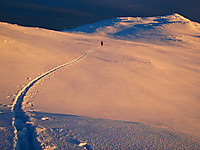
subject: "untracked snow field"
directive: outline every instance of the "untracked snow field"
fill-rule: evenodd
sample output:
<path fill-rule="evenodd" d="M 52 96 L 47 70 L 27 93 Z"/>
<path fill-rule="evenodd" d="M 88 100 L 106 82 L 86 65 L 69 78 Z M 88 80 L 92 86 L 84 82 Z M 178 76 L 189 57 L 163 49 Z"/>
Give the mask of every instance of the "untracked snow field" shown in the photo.
<path fill-rule="evenodd" d="M 0 105 L 0 133 L 1 137 L 0 144 L 0 149 L 90 149 L 200 149 L 200 60 L 200 25 L 176 14 L 165 16 L 142 18 L 122 17 L 76 28 L 70 31 L 60 32 L 37 28 L 25 27 L 4 23 L 0 23 Z M 104 46 L 100 46 L 100 41 L 104 41 Z M 36 142 L 39 146 L 33 146 Z"/>

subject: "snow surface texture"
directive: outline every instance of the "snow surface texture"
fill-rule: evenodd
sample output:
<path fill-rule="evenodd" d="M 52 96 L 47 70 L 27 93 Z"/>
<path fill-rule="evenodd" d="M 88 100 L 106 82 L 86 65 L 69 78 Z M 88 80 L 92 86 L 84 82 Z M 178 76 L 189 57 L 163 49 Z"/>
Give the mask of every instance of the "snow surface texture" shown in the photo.
<path fill-rule="evenodd" d="M 0 148 L 1 150 L 8 149 L 13 149 L 13 144 L 14 130 L 12 126 L 12 114 L 9 108 L 4 105 L 0 105 L 0 110 L 2 113 L 0 115 L 0 138 L 1 136 L 0 144 Z"/>
<path fill-rule="evenodd" d="M 38 138 L 41 143 L 43 148 L 52 149 L 50 148 L 61 149 L 82 149 L 80 148 L 86 146 L 87 149 L 125 149 L 198 149 L 200 145 L 198 139 L 193 138 L 189 136 L 179 133 L 174 133 L 169 131 L 165 129 L 160 129 L 149 126 L 136 122 L 117 121 L 101 119 L 95 119 L 86 117 L 70 115 L 55 114 L 47 113 L 35 112 L 31 115 L 36 121 L 39 125 L 37 129 L 38 133 Z M 40 119 L 44 116 L 48 116 L 52 120 L 43 121 Z"/>
<path fill-rule="evenodd" d="M 37 149 L 41 149 L 39 144 L 37 140 L 35 140 L 35 133 L 34 128 L 30 123 L 30 121 L 22 108 L 22 103 L 24 99 L 24 97 L 30 88 L 37 82 L 49 74 L 63 67 L 70 65 L 79 61 L 89 53 L 95 50 L 100 47 L 98 47 L 87 51 L 87 52 L 82 55 L 76 59 L 70 62 L 68 62 L 64 64 L 54 68 L 51 70 L 37 77 L 30 82 L 20 91 L 19 92 L 15 98 L 12 109 L 14 115 L 13 120 L 13 125 L 15 129 L 15 140 L 16 144 L 13 146 L 18 150 Z"/>
<path fill-rule="evenodd" d="M 25 137 L 29 126 L 34 135 L 21 141 L 27 143 L 40 142 L 41 148 L 48 149 L 119 149 L 174 149 L 199 149 L 200 122 L 199 118 L 200 112 L 199 93 L 200 73 L 200 64 L 199 60 L 200 54 L 200 25 L 177 14 L 167 16 L 143 18 L 124 17 L 106 21 L 78 28 L 71 32 L 58 32 L 36 28 L 27 28 L 0 22 L 0 75 L 2 79 L 0 86 L 1 90 L 0 96 L 2 108 L 0 116 L 1 123 L 3 116 L 10 115 L 9 107 L 13 103 L 15 134 L 21 137 Z M 53 68 L 61 64 L 80 57 L 84 57 L 88 50 L 98 46 L 103 39 L 105 46 L 89 55 L 84 60 L 65 69 Z M 12 120 L 10 116 L 8 125 L 2 126 L 1 131 L 8 140 L 13 138 L 11 124 Z M 6 149 L 10 149 L 8 142 L 0 145 Z M 58 69 L 53 75 L 48 74 Z M 29 144 L 24 144 L 27 148 Z"/>
<path fill-rule="evenodd" d="M 169 44 L 173 42 L 186 42 L 183 36 L 187 36 L 188 34 L 189 33 L 194 35 L 192 36 L 196 36 L 200 35 L 195 33 L 199 33 L 200 26 L 198 23 L 190 21 L 190 20 L 176 13 L 172 15 L 156 17 L 149 17 L 145 18 L 137 17 L 138 18 L 132 17 L 120 17 L 113 19 L 109 20 L 105 20 L 94 24 L 86 25 L 75 28 L 71 30 L 63 30 L 66 31 L 71 31 L 89 33 L 87 34 L 101 35 L 117 39 L 121 39 L 133 41 L 147 41 L 153 43 L 165 43 Z M 182 45 L 183 43 L 179 44 Z"/>

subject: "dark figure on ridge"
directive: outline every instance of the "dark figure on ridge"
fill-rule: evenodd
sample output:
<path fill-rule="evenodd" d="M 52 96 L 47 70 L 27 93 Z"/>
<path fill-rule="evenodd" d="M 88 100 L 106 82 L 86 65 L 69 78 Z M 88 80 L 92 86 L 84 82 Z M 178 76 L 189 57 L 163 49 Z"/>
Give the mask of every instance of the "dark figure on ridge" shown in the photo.
<path fill-rule="evenodd" d="M 101 46 L 103 46 L 103 41 L 101 41 Z"/>

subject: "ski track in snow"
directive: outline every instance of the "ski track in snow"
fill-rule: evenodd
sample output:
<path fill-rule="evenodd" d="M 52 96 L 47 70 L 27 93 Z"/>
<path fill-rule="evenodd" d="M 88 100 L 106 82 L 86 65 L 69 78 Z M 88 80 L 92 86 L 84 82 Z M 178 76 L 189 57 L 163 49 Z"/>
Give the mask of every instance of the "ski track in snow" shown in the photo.
<path fill-rule="evenodd" d="M 79 57 L 72 61 L 59 66 L 52 69 L 48 71 L 37 77 L 27 84 L 22 90 L 18 92 L 17 96 L 16 96 L 12 106 L 13 118 L 12 124 L 15 130 L 14 133 L 15 133 L 14 144 L 14 148 L 17 150 L 28 150 L 41 149 L 40 143 L 37 141 L 36 136 L 35 128 L 30 122 L 30 120 L 28 116 L 27 116 L 22 108 L 22 104 L 24 96 L 25 96 L 28 91 L 35 83 L 49 74 L 57 70 L 66 66 L 68 66 L 79 61 L 89 53 L 101 47 L 102 46 L 99 46 L 90 50 L 89 50 Z M 86 149 L 88 148 L 86 147 L 85 147 Z"/>

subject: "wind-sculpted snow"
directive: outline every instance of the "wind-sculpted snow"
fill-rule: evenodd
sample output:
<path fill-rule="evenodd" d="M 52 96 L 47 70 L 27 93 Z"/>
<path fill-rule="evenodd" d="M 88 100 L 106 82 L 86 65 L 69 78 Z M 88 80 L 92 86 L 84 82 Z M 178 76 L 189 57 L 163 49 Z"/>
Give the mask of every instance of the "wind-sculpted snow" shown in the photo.
<path fill-rule="evenodd" d="M 88 51 L 76 59 L 70 62 L 68 62 L 64 64 L 54 68 L 51 70 L 41 75 L 34 79 L 25 86 L 17 95 L 13 103 L 12 112 L 13 110 L 13 126 L 15 129 L 15 140 L 14 145 L 15 149 L 20 150 L 28 150 L 41 149 L 40 144 L 37 140 L 36 138 L 36 134 L 34 125 L 31 124 L 29 118 L 26 114 L 22 108 L 22 105 L 23 99 L 26 94 L 31 87 L 38 81 L 49 74 L 61 68 L 72 64 L 79 61 L 89 53 L 100 47 L 98 47 Z"/>
<path fill-rule="evenodd" d="M 57 114 L 37 112 L 33 112 L 31 113 L 36 120 L 37 127 L 38 137 L 41 142 L 41 144 L 44 149 L 48 147 L 52 149 L 60 149 L 64 150 L 69 149 L 69 150 L 74 149 L 81 150 L 84 146 L 88 149 L 114 150 L 121 149 L 128 150 L 155 149 L 197 149 L 200 145 L 197 138 L 193 138 L 190 136 L 176 132 L 172 132 L 164 128 L 157 128 L 150 126 L 137 122 L 117 121 L 115 120 L 97 119 L 87 117 L 63 114 Z M 48 116 L 52 120 L 43 121 L 40 119 L 44 116 Z"/>
<path fill-rule="evenodd" d="M 173 13 L 175 14 L 165 16 L 149 17 L 118 17 L 110 20 L 106 20 L 92 24 L 78 27 L 71 30 L 65 30 L 63 31 L 81 32 L 91 34 L 107 36 L 116 39 L 132 40 L 154 42 L 163 42 L 168 44 L 174 42 L 179 42 L 183 41 L 182 36 L 178 34 L 180 34 L 179 29 L 184 29 L 180 32 L 189 31 L 190 31 L 191 36 L 192 34 L 194 29 L 199 30 L 200 29 L 200 25 L 198 23 L 190 21 L 190 20 L 176 13 Z M 187 32 L 183 33 L 187 35 Z"/>
<path fill-rule="evenodd" d="M 134 28 L 133 29 L 137 28 L 145 30 L 155 29 L 155 27 L 161 27 L 164 25 L 178 23 L 188 23 L 192 22 L 188 19 L 176 13 L 175 14 L 166 16 L 150 17 L 119 17 L 109 20 L 105 20 L 93 24 L 85 25 L 69 30 L 63 30 L 66 31 L 72 31 L 90 33 L 102 33 L 110 35 L 122 36 L 121 33 L 121 32 L 125 32 L 124 33 L 123 37 L 129 33 L 125 31 L 128 29 Z M 137 32 L 135 31 L 128 34 L 134 36 L 134 34 L 132 34 Z"/>

